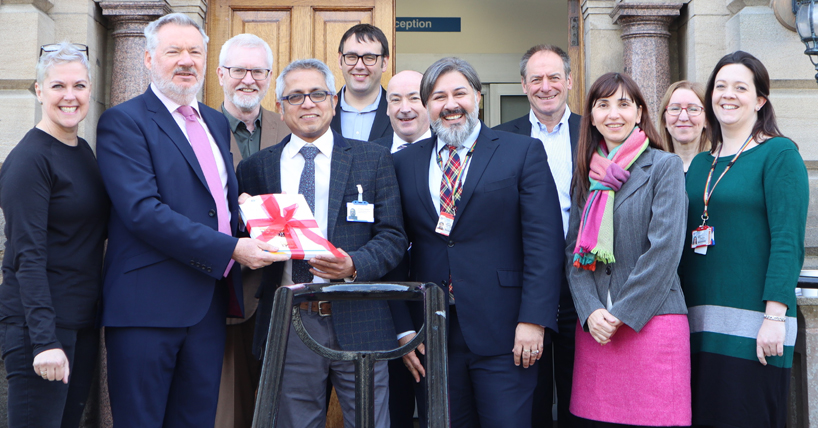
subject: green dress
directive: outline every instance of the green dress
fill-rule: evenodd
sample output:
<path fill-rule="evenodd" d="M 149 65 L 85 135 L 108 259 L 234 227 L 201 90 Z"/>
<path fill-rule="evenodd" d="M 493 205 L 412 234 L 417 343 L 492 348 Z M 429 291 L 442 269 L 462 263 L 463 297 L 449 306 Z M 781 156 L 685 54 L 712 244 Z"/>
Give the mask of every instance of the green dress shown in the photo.
<path fill-rule="evenodd" d="M 680 278 L 690 313 L 692 368 L 693 424 L 720 427 L 752 428 L 784 427 L 786 422 L 788 386 L 796 333 L 796 300 L 794 291 L 804 259 L 804 240 L 809 193 L 806 168 L 795 144 L 789 139 L 777 137 L 744 152 L 718 184 L 710 200 L 708 225 L 714 228 L 715 245 L 708 247 L 706 255 L 695 254 L 690 247 L 691 232 L 702 223 L 704 187 L 714 158 L 709 152 L 700 153 L 692 162 L 685 179 L 689 201 L 687 238 L 680 266 Z M 767 299 L 788 305 L 783 357 L 767 357 L 767 367 L 761 364 L 756 357 L 756 337 L 762 322 Z M 720 157 L 713 173 L 711 187 L 732 159 L 733 155 Z"/>

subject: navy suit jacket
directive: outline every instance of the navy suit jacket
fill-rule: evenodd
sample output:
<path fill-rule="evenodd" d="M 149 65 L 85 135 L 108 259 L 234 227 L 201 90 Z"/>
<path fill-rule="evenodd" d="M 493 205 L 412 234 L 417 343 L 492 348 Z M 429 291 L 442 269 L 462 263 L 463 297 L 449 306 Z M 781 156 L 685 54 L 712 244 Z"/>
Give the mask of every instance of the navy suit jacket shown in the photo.
<path fill-rule="evenodd" d="M 376 281 L 398 265 L 408 245 L 404 230 L 399 194 L 391 156 L 388 150 L 367 142 L 346 139 L 337 133 L 333 133 L 334 140 L 331 164 L 328 209 L 327 239 L 337 247 L 345 250 L 353 259 L 360 281 Z M 383 301 L 334 301 L 332 315 L 338 341 L 344 350 L 385 350 L 398 346 L 389 306 Z M 290 140 L 289 135 L 279 144 L 262 150 L 239 164 L 237 171 L 240 192 L 252 195 L 281 193 L 281 153 Z M 275 291 L 281 283 L 284 263 L 275 263 L 263 269 L 260 300 L 253 349 L 257 357 L 262 355 L 269 325 Z M 347 222 L 346 217 L 346 203 L 357 200 L 359 183 L 364 188 L 363 200 L 375 204 L 374 223 Z"/>
<path fill-rule="evenodd" d="M 469 349 L 477 355 L 492 356 L 512 353 L 517 323 L 522 322 L 538 324 L 555 331 L 564 257 L 564 241 L 558 197 L 541 142 L 531 138 L 492 130 L 481 123 L 481 128 L 472 157 L 450 236 L 446 237 L 434 232 L 440 214 L 435 211 L 429 185 L 430 160 L 437 143 L 436 137 L 413 144 L 395 155 L 395 167 L 399 183 L 407 235 L 412 243 L 411 278 L 416 281 L 446 284 L 451 276 L 461 329 Z M 398 313 L 395 326 L 401 331 L 416 329 L 407 313 Z"/>
<path fill-rule="evenodd" d="M 503 131 L 509 132 L 521 135 L 530 136 L 532 127 L 528 114 L 526 115 L 494 127 L 493 129 Z M 582 116 L 572 113 L 571 113 L 568 120 L 570 143 L 571 141 L 572 164 L 576 166 L 576 154 L 579 135 L 579 129 Z"/>
<path fill-rule="evenodd" d="M 128 327 L 187 327 L 198 323 L 208 311 L 217 286 L 228 286 L 230 315 L 241 316 L 243 304 L 239 264 L 235 263 L 227 278 L 222 278 L 237 242 L 235 237 L 218 232 L 216 207 L 193 149 L 169 111 L 149 88 L 145 93 L 106 111 L 100 118 L 97 131 L 97 154 L 100 171 L 112 203 L 102 299 L 101 322 L 103 326 Z M 234 234 L 238 223 L 237 184 L 229 151 L 230 137 L 229 125 L 223 114 L 200 103 L 199 110 L 220 150 L 227 173 L 228 205 L 231 216 L 231 228 Z"/>
<path fill-rule="evenodd" d="M 369 135 L 368 141 L 372 141 L 387 136 L 391 138 L 393 131 L 389 117 L 387 115 L 387 106 L 388 102 L 386 92 L 381 86 L 381 97 L 376 111 L 376 115 Z M 343 135 L 341 127 L 341 112 L 340 99 L 345 88 L 344 86 L 339 94 L 339 100 L 336 104 L 335 110 L 335 114 L 331 123 L 331 129 L 337 133 Z"/>

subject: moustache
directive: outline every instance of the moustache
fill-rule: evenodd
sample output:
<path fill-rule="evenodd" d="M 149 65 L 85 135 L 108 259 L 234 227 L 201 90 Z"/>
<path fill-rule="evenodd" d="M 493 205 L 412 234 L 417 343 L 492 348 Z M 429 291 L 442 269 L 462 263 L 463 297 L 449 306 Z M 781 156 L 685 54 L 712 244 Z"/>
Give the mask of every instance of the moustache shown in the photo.
<path fill-rule="evenodd" d="M 395 115 L 396 119 L 403 120 L 410 120 L 414 119 L 418 117 L 418 115 L 413 113 L 408 113 L 400 112 Z"/>
<path fill-rule="evenodd" d="M 174 74 L 179 74 L 181 73 L 190 74 L 198 78 L 198 74 L 196 70 L 192 67 L 178 67 L 174 70 Z"/>
<path fill-rule="evenodd" d="M 452 110 L 445 109 L 440 112 L 439 117 L 442 119 L 446 117 L 446 116 L 459 115 L 468 115 L 468 113 L 462 108 L 457 108 L 455 109 L 450 109 Z"/>

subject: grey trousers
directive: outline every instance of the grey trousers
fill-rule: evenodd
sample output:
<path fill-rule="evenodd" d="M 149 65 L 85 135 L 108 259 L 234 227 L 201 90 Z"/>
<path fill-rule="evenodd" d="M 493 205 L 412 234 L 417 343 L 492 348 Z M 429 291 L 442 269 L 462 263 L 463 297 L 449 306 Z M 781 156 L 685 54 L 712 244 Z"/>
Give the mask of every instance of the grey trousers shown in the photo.
<path fill-rule="evenodd" d="M 343 414 L 345 428 L 355 428 L 355 371 L 353 362 L 333 361 L 321 357 L 306 347 L 291 326 L 289 336 L 283 379 L 282 393 L 276 428 L 324 428 L 326 423 L 327 379 L 330 379 L 339 399 Z M 386 361 L 376 362 L 374 375 L 375 387 L 375 420 L 377 428 L 389 428 L 388 395 L 388 370 Z M 305 328 L 318 343 L 333 349 L 340 349 L 335 336 L 332 316 L 322 317 L 313 312 L 301 310 L 300 312 Z"/>

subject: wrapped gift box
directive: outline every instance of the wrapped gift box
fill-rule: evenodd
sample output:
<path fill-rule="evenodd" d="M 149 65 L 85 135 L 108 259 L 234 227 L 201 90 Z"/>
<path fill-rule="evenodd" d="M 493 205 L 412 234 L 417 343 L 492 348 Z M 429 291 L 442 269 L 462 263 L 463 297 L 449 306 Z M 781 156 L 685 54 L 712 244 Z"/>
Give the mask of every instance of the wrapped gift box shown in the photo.
<path fill-rule="evenodd" d="M 263 240 L 278 248 L 277 254 L 287 254 L 293 259 L 299 259 L 308 260 L 318 255 L 334 255 L 338 257 L 343 256 L 322 234 L 303 195 L 299 194 L 272 194 L 249 197 L 240 207 L 240 214 L 252 238 Z"/>

